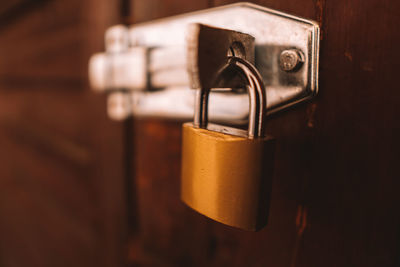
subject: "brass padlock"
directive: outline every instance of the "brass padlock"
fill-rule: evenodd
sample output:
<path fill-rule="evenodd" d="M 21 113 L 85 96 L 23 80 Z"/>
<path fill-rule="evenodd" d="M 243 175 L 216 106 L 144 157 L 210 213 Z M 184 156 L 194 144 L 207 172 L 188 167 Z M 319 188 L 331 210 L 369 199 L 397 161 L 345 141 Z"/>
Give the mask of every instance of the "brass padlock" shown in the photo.
<path fill-rule="evenodd" d="M 260 75 L 253 65 L 244 59 L 230 56 L 226 65 L 219 71 L 220 83 L 223 77 L 232 78 L 234 74 L 243 78 L 248 88 L 250 103 L 250 110 L 248 131 L 209 123 L 207 121 L 207 108 L 209 89 L 205 88 L 200 89 L 197 94 L 195 114 L 193 123 L 184 123 L 183 128 L 182 159 L 181 194 L 182 200 L 189 206 L 200 213 L 219 222 L 246 230 L 258 231 L 267 224 L 272 181 L 273 156 L 275 144 L 273 138 L 265 136 L 266 96 L 265 89 Z"/>

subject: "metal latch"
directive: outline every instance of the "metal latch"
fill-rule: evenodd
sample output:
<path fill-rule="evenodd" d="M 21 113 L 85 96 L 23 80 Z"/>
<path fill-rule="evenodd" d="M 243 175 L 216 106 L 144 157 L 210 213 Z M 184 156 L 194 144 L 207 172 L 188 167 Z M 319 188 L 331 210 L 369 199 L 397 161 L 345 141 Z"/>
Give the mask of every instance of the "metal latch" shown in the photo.
<path fill-rule="evenodd" d="M 93 55 L 89 64 L 89 76 L 91 85 L 94 90 L 108 92 L 108 112 L 111 118 L 121 120 L 131 115 L 140 116 L 151 116 L 182 119 L 193 119 L 195 91 L 190 89 L 189 68 L 187 61 L 188 46 L 193 45 L 193 23 L 199 23 L 249 34 L 254 37 L 255 50 L 254 57 L 255 65 L 262 77 L 267 90 L 267 115 L 271 114 L 312 98 L 318 91 L 319 25 L 315 22 L 249 3 L 239 3 L 220 7 L 130 26 L 117 25 L 108 29 L 105 36 L 106 52 Z M 229 93 L 212 92 L 209 105 L 211 120 L 222 121 L 241 124 L 247 122 L 249 102 L 247 94 L 239 88 L 231 88 Z"/>

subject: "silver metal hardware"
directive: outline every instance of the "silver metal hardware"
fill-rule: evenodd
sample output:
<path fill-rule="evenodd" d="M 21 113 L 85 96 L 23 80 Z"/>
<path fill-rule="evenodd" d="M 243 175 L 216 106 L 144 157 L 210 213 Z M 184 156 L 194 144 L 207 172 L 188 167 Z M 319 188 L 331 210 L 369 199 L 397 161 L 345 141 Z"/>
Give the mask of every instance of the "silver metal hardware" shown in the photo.
<path fill-rule="evenodd" d="M 130 93 L 122 92 L 113 92 L 108 96 L 107 107 L 108 115 L 111 119 L 116 120 L 123 120 L 127 118 L 131 114 L 132 110 L 132 99 L 128 96 L 132 95 Z"/>
<path fill-rule="evenodd" d="M 295 49 L 291 49 L 289 50 L 285 50 L 281 52 L 280 57 L 280 65 L 281 69 L 287 72 L 294 71 L 298 70 L 302 65 L 304 62 L 303 56 L 301 52 Z"/>
<path fill-rule="evenodd" d="M 186 47 L 190 42 L 188 35 L 191 23 L 200 23 L 216 27 L 224 28 L 253 35 L 255 44 L 255 66 L 261 75 L 267 89 L 267 115 L 271 114 L 312 98 L 318 93 L 319 26 L 315 22 L 249 3 L 234 4 L 135 25 L 128 28 L 120 25 L 110 28 L 106 34 L 106 53 L 98 54 L 91 58 L 89 73 L 92 86 L 99 91 L 125 91 L 123 97 L 129 98 L 130 111 L 123 114 L 142 116 L 152 116 L 183 119 L 192 119 L 195 91 L 190 89 L 190 81 L 188 71 Z M 247 95 L 244 90 L 231 90 L 230 93 L 211 92 L 210 105 L 210 119 L 235 123 L 247 122 L 249 104 Z M 109 109 L 119 106 L 109 104 Z M 226 54 L 231 54 L 230 49 Z"/>
<path fill-rule="evenodd" d="M 246 60 L 238 57 L 229 57 L 228 61 L 218 74 L 223 77 L 225 74 L 230 72 L 234 69 L 239 70 L 244 77 L 244 83 L 247 84 L 250 103 L 250 108 L 248 128 L 247 133 L 239 129 L 213 124 L 208 127 L 208 116 L 207 111 L 208 97 L 210 90 L 207 88 L 201 88 L 197 93 L 194 120 L 194 126 L 208 129 L 214 131 L 226 133 L 233 135 L 244 136 L 249 138 L 264 137 L 265 131 L 266 101 L 267 103 L 265 88 L 261 76 L 255 67 Z"/>
<path fill-rule="evenodd" d="M 254 37 L 248 34 L 242 33 L 236 31 L 208 26 L 203 24 L 194 23 L 189 25 L 187 32 L 187 45 L 186 49 L 187 65 L 187 70 L 190 80 L 190 87 L 194 89 L 201 88 L 201 89 L 219 88 L 243 88 L 243 81 L 235 83 L 235 79 L 230 79 L 221 84 L 217 83 L 218 78 L 222 77 L 219 73 L 224 65 L 225 66 L 229 55 L 242 58 L 254 65 L 254 54 L 255 52 Z"/>

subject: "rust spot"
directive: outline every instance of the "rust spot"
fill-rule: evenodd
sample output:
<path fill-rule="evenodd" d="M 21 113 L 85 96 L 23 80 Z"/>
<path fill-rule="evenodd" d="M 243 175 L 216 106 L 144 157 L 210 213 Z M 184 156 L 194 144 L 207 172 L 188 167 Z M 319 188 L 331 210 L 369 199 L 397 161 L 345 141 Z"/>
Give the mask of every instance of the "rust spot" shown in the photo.
<path fill-rule="evenodd" d="M 299 205 L 297 210 L 296 221 L 296 227 L 299 227 L 300 223 L 301 223 L 301 219 L 302 207 L 303 206 Z"/>
<path fill-rule="evenodd" d="M 297 234 L 294 247 L 293 252 L 291 259 L 291 263 L 290 265 L 291 267 L 295 267 L 296 265 L 297 258 L 299 251 L 299 249 L 301 242 L 303 234 L 307 226 L 307 209 L 305 206 L 299 205 L 297 209 L 297 213 L 295 221 L 296 225 Z"/>
<path fill-rule="evenodd" d="M 369 72 L 373 72 L 374 68 L 373 70 L 373 66 L 372 63 L 368 62 L 365 62 L 361 64 L 362 71 L 363 70 Z"/>
<path fill-rule="evenodd" d="M 347 59 L 352 62 L 353 60 L 352 54 L 350 52 L 346 51 L 344 54 Z"/>
<path fill-rule="evenodd" d="M 299 205 L 298 208 L 297 212 L 296 221 L 297 234 L 300 238 L 302 235 L 307 225 L 307 208 L 302 206 L 303 205 Z"/>
<path fill-rule="evenodd" d="M 317 104 L 316 103 L 312 103 L 312 104 L 308 106 L 307 111 L 307 115 L 308 119 L 307 121 L 307 125 L 309 128 L 313 128 L 315 125 L 315 113 L 317 106 Z"/>

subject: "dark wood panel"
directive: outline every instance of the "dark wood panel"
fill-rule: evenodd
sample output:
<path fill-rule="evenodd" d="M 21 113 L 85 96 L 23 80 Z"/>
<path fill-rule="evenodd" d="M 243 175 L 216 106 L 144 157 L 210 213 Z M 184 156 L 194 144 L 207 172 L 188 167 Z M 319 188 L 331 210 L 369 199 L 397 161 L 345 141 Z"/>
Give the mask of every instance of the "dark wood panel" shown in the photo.
<path fill-rule="evenodd" d="M 21 16 L 22 15 L 26 12 L 37 6 L 39 4 L 47 0 L 36 0 L 38 1 L 32 0 L 5 0 L 0 3 L 0 27 L 6 25 L 11 20 L 16 19 L 17 16 Z"/>
<path fill-rule="evenodd" d="M 400 198 L 396 191 L 400 186 L 396 164 L 398 160 L 399 113 L 396 103 L 399 97 L 395 68 L 400 57 L 395 48 L 400 39 L 395 28 L 399 23 L 400 3 L 391 0 L 345 1 L 328 2 L 320 0 L 298 1 L 287 1 L 265 0 L 252 2 L 316 20 L 322 27 L 320 93 L 316 100 L 269 119 L 268 131 L 277 138 L 277 148 L 275 161 L 275 173 L 269 225 L 263 230 L 257 233 L 244 232 L 215 223 L 185 207 L 179 200 L 180 122 L 170 122 L 156 119 L 135 121 L 133 170 L 136 183 L 138 229 L 132 240 L 130 259 L 134 263 L 193 266 L 399 266 L 400 216 L 398 212 Z M 155 14 L 167 15 L 187 11 L 171 5 L 168 9 L 149 5 L 147 10 L 141 11 L 140 20 L 153 19 Z M 214 5 L 220 5 L 234 2 L 227 0 L 215 0 Z M 181 1 L 183 6 L 189 5 L 186 1 Z"/>
<path fill-rule="evenodd" d="M 126 251 L 124 243 L 126 231 L 124 184 L 125 167 L 123 163 L 124 147 L 124 124 L 109 120 L 106 114 L 106 96 L 93 94 L 87 86 L 87 63 L 91 54 L 103 50 L 103 38 L 105 29 L 109 26 L 118 23 L 120 19 L 120 1 L 81 1 L 42 1 L 31 8 L 15 12 L 15 19 L 1 20 L 0 33 L 0 189 L 0 266 L 123 266 Z"/>
<path fill-rule="evenodd" d="M 400 41 L 396 28 L 400 19 L 399 15 L 400 5 L 397 1 L 377 1 L 372 0 L 335 3 L 327 2 L 325 7 L 323 45 L 321 57 L 321 93 L 316 103 L 314 150 L 312 157 L 315 167 L 310 174 L 309 187 L 307 191 L 307 201 L 310 213 L 309 219 L 312 226 L 305 236 L 299 266 L 318 265 L 329 261 L 332 266 L 399 266 L 400 228 L 400 216 L 397 212 L 400 199 L 394 188 L 399 188 L 400 182 L 395 178 L 400 176 L 396 166 L 399 157 L 393 148 L 398 146 L 399 127 L 398 122 L 399 110 L 396 106 L 396 99 L 400 98 L 394 68 L 400 58 L 395 52 L 397 48 L 394 44 Z"/>
<path fill-rule="evenodd" d="M 1 28 L 0 40 L 1 46 L 0 79 L 15 80 L 34 78 L 39 81 L 42 79 L 50 78 L 54 79 L 59 77 L 73 79 L 85 78 L 84 74 L 86 73 L 85 64 L 87 60 L 84 56 L 85 39 L 82 17 L 84 10 L 83 5 L 77 1 L 72 1 L 67 4 L 60 1 L 45 1 L 43 4 L 29 11 L 18 19 L 8 23 L 6 27 Z"/>

